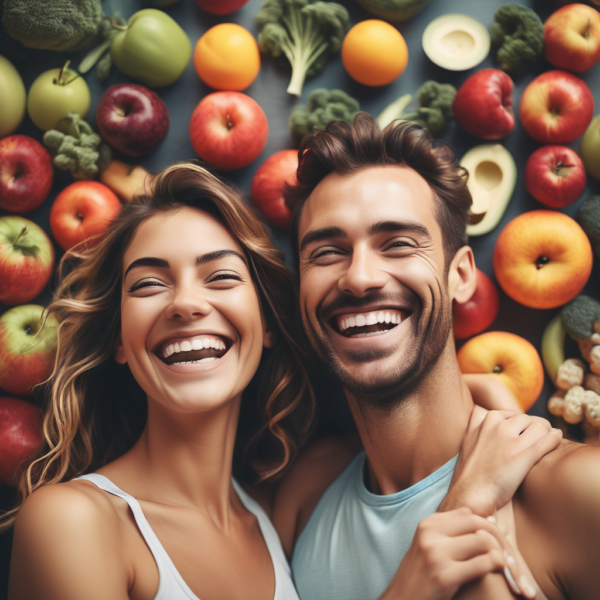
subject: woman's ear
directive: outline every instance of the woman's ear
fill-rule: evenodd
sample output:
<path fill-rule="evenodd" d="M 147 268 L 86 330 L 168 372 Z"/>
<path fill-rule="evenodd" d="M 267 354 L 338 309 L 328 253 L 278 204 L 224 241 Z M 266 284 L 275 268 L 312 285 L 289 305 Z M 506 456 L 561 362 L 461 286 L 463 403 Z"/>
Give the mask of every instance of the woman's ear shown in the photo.
<path fill-rule="evenodd" d="M 123 346 L 120 335 L 119 336 L 118 341 L 113 354 L 114 360 L 119 364 L 123 365 L 127 363 L 127 359 L 126 359 Z"/>
<path fill-rule="evenodd" d="M 452 260 L 449 271 L 448 276 L 449 291 L 451 298 L 460 304 L 466 303 L 472 297 L 476 287 L 476 268 L 472 249 L 468 246 L 462 246 L 457 252 Z"/>

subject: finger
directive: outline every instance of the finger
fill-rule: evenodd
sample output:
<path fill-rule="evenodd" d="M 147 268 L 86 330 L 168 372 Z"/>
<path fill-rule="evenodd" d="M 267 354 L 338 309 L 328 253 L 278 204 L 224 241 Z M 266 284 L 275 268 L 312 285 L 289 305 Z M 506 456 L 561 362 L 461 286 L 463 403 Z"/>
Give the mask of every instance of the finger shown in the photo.
<path fill-rule="evenodd" d="M 469 512 L 466 514 L 460 514 L 454 517 L 436 521 L 431 523 L 432 528 L 435 527 L 436 531 L 444 535 L 451 537 L 469 534 L 473 534 L 479 530 L 486 531 L 496 537 L 503 538 L 502 534 L 496 525 L 489 520 Z M 447 515 L 451 515 L 455 510 L 440 514 Z"/>
<path fill-rule="evenodd" d="M 562 431 L 558 429 L 552 429 L 524 450 L 523 456 L 527 462 L 526 466 L 530 464 L 529 469 L 539 461 L 545 455 L 558 447 L 562 441 L 563 437 Z"/>
<path fill-rule="evenodd" d="M 503 552 L 503 550 L 499 543 L 492 534 L 482 530 L 475 531 L 477 532 L 457 536 L 444 538 L 443 541 L 438 543 L 438 547 L 441 552 L 450 559 L 454 561 L 464 561 L 489 552 L 494 549 Z"/>
<path fill-rule="evenodd" d="M 534 419 L 529 415 L 522 413 L 523 414 L 518 414 L 511 417 L 506 420 L 506 426 L 508 430 L 511 434 L 516 436 L 520 435 L 529 427 L 534 423 Z"/>
<path fill-rule="evenodd" d="M 524 448 L 534 444 L 535 443 L 546 435 L 552 432 L 552 428 L 543 423 L 533 422 L 522 433 L 519 437 L 519 442 Z"/>
<path fill-rule="evenodd" d="M 477 556 L 469 560 L 456 562 L 442 572 L 438 577 L 445 586 L 458 588 L 464 585 L 482 577 L 492 572 L 503 570 L 505 562 L 503 555 L 497 548 L 489 552 Z"/>

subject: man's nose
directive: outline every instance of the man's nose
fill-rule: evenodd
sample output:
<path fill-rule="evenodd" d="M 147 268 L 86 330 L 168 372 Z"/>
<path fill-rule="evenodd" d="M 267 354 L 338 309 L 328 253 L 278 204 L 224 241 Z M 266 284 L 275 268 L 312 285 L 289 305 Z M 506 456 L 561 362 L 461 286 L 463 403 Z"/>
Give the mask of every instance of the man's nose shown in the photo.
<path fill-rule="evenodd" d="M 348 265 L 347 269 L 340 278 L 338 284 L 339 289 L 344 293 L 361 297 L 378 290 L 385 286 L 388 279 L 387 274 L 379 268 L 377 258 L 368 249 L 357 249 L 353 253 Z"/>

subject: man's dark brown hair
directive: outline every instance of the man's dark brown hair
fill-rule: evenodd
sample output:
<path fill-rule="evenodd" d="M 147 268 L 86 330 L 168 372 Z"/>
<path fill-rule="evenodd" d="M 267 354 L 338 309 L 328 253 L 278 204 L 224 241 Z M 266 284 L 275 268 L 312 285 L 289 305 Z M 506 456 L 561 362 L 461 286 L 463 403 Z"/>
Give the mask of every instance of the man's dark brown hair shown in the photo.
<path fill-rule="evenodd" d="M 420 125 L 410 122 L 395 122 L 381 130 L 375 118 L 366 113 L 358 113 L 352 125 L 344 121 L 336 121 L 329 124 L 325 130 L 308 135 L 302 140 L 299 150 L 298 185 L 287 187 L 285 193 L 286 202 L 292 211 L 291 231 L 294 254 L 298 253 L 298 224 L 304 205 L 309 196 L 322 179 L 332 172 L 343 175 L 365 167 L 381 165 L 400 165 L 412 168 L 427 181 L 437 202 L 436 216 L 443 235 L 444 251 L 447 268 L 457 250 L 467 243 L 466 226 L 472 199 L 466 184 L 468 175 L 465 169 L 457 165 L 455 155 L 448 145 L 441 141 L 432 139 L 428 131 Z"/>

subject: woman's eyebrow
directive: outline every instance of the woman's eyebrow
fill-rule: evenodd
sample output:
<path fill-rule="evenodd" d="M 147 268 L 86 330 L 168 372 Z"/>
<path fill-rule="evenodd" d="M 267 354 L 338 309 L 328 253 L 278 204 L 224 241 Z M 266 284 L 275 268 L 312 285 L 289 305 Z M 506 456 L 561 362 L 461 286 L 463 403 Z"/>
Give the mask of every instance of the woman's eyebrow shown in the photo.
<path fill-rule="evenodd" d="M 195 261 L 195 266 L 198 266 L 224 258 L 228 256 L 234 256 L 246 263 L 245 257 L 236 251 L 229 249 L 224 249 L 206 253 L 197 257 Z M 166 268 L 170 268 L 170 264 L 167 260 L 155 257 L 143 257 L 133 261 L 127 268 L 125 272 L 124 277 L 134 268 L 145 266 L 147 267 Z"/>

